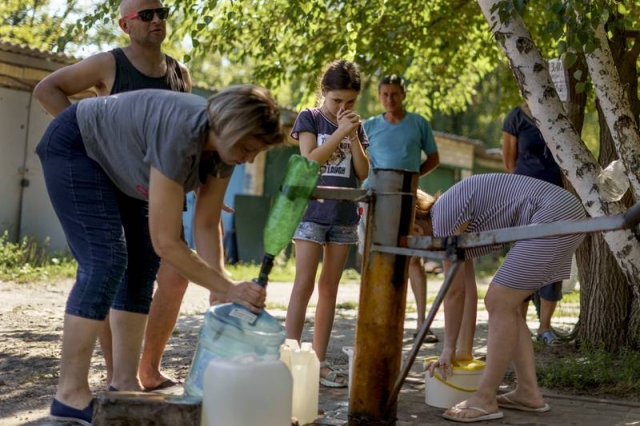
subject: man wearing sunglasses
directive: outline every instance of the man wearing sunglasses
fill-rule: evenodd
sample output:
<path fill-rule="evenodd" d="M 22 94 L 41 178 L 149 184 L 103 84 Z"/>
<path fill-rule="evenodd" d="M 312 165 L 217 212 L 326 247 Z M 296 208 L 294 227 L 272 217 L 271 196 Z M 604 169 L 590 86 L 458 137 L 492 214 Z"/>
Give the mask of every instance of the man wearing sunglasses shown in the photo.
<path fill-rule="evenodd" d="M 161 20 L 166 20 L 168 16 L 169 12 L 169 7 L 163 7 L 161 8 L 140 10 L 140 11 L 130 13 L 123 17 L 123 19 L 128 20 L 138 18 L 144 22 L 149 22 L 153 20 L 155 14 Z"/>
<path fill-rule="evenodd" d="M 99 96 L 141 89 L 153 88 L 187 92 L 191 92 L 191 78 L 185 66 L 162 52 L 161 46 L 166 36 L 166 21 L 170 10 L 162 6 L 161 0 L 123 0 L 121 4 L 119 26 L 130 37 L 130 44 L 122 49 L 118 48 L 91 56 L 77 63 L 56 71 L 41 81 L 34 90 L 34 95 L 45 110 L 55 117 L 70 105 L 69 97 L 91 89 Z M 165 346 L 171 334 L 178 316 L 181 302 L 188 283 L 171 265 L 162 262 L 157 276 L 158 288 L 154 295 L 148 319 L 150 326 L 145 330 L 144 323 L 125 312 L 111 309 L 111 320 L 105 322 L 105 329 L 99 338 L 107 367 L 107 385 L 118 390 L 154 390 L 172 386 L 177 383 L 160 373 L 160 363 Z M 135 329 L 139 336 L 145 333 L 145 344 L 139 372 L 140 382 L 136 376 L 136 372 L 129 370 L 123 373 L 118 365 L 128 365 L 121 350 L 130 343 L 119 339 L 117 328 Z M 111 331 L 108 326 L 110 321 L 114 326 L 114 345 L 111 344 Z M 73 404 L 72 399 L 58 394 L 60 400 Z M 113 372 L 114 361 L 117 368 Z"/>

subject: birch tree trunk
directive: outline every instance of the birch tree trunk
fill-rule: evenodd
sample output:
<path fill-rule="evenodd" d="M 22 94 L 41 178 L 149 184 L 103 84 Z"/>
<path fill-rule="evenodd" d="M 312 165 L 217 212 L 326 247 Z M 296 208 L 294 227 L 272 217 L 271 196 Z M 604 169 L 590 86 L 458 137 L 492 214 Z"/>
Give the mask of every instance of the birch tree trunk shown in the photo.
<path fill-rule="evenodd" d="M 510 62 L 513 73 L 522 95 L 526 99 L 538 126 L 549 148 L 568 181 L 572 184 L 590 216 L 594 217 L 609 214 L 622 213 L 625 209 L 621 203 L 604 203 L 601 199 L 594 179 L 603 170 L 588 150 L 569 120 L 558 97 L 548 71 L 548 67 L 532 40 L 520 17 L 516 13 L 504 22 L 499 21 L 498 6 L 499 0 L 476 0 L 480 7 L 496 39 L 502 47 Z M 605 233 L 603 236 L 623 275 L 636 297 L 640 296 L 640 243 L 634 233 L 628 230 Z M 584 307 L 590 314 L 603 316 L 609 320 L 597 322 L 606 324 L 607 336 L 586 336 L 588 340 L 594 339 L 614 350 L 627 340 L 627 315 L 620 316 L 619 305 L 606 303 L 611 301 L 607 297 L 607 289 L 598 285 L 598 280 L 594 279 L 594 284 L 590 290 L 592 301 L 600 301 L 599 306 L 588 304 Z"/>
<path fill-rule="evenodd" d="M 593 263 L 586 266 L 591 269 L 596 268 L 598 264 L 614 266 L 600 270 L 605 273 L 589 275 L 591 283 L 596 278 L 602 281 L 597 283 L 606 293 L 607 303 L 617 302 L 618 308 L 625 312 L 629 311 L 626 326 L 628 332 L 628 340 L 636 346 L 640 346 L 640 298 L 634 296 L 629 288 L 624 288 L 623 279 L 619 270 L 615 265 L 615 260 L 611 254 L 600 249 L 602 257 L 598 257 L 596 244 L 601 240 L 601 236 L 593 234 L 594 244 L 590 259 Z M 623 95 L 631 109 L 631 115 L 637 123 L 640 110 L 640 101 L 638 97 L 638 74 L 637 61 L 640 54 L 640 34 L 636 34 L 633 41 L 622 27 L 613 27 L 605 48 L 611 52 L 606 54 L 611 58 L 619 78 L 621 87 L 625 88 Z M 605 119 L 601 102 L 597 102 L 599 121 L 601 130 L 600 137 L 599 163 L 603 167 L 620 156 L 610 128 Z M 599 335 L 609 328 L 606 322 L 599 327 L 597 319 L 586 310 L 589 321 L 585 321 L 584 332 Z M 628 207 L 633 201 L 631 191 L 622 200 Z M 585 305 L 593 303 L 598 304 L 591 300 L 586 300 Z M 594 297 L 598 298 L 598 294 L 592 293 Z M 632 168 L 627 172 L 633 172 Z M 582 294 L 581 299 L 586 295 Z"/>
<path fill-rule="evenodd" d="M 590 75 L 595 87 L 601 110 L 611 134 L 618 156 L 625 166 L 632 190 L 634 202 L 640 201 L 640 145 L 640 133 L 627 96 L 624 91 L 613 57 L 605 31 L 604 24 L 601 23 L 596 29 L 595 34 L 601 45 L 592 53 L 585 55 Z"/>
<path fill-rule="evenodd" d="M 610 333 L 611 329 L 628 330 L 629 319 L 632 315 L 630 307 L 634 299 L 631 290 L 601 234 L 586 234 L 585 239 L 576 252 L 576 256 L 580 279 L 580 301 L 582 308 L 580 314 L 580 326 L 576 341 L 602 345 L 608 349 L 614 350 L 629 343 L 626 333 Z M 577 93 L 575 89 L 577 81 L 574 76 L 577 71 L 583 75 L 587 74 L 586 60 L 582 54 L 578 52 L 578 59 L 574 65 L 567 70 L 569 99 L 565 107 L 570 120 L 578 134 L 582 134 L 587 96 L 586 92 Z M 617 157 L 608 129 L 603 121 L 598 162 L 604 166 Z M 572 184 L 565 179 L 565 187 L 573 192 Z"/>

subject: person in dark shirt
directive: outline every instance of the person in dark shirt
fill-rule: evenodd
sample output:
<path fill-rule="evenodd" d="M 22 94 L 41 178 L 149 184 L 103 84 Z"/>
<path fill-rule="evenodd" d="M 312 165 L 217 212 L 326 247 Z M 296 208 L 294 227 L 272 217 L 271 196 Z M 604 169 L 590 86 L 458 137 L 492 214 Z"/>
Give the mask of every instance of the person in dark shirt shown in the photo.
<path fill-rule="evenodd" d="M 532 177 L 563 187 L 561 171 L 554 159 L 533 119 L 528 104 L 524 103 L 508 112 L 503 124 L 503 144 L 502 151 L 505 168 L 511 173 Z M 547 345 L 556 345 L 562 343 L 551 327 L 551 319 L 556 308 L 557 303 L 562 297 L 562 281 L 550 283 L 539 289 L 523 303 L 522 312 L 525 319 L 530 299 L 534 297 L 540 299 L 539 316 L 538 340 L 543 342 Z"/>

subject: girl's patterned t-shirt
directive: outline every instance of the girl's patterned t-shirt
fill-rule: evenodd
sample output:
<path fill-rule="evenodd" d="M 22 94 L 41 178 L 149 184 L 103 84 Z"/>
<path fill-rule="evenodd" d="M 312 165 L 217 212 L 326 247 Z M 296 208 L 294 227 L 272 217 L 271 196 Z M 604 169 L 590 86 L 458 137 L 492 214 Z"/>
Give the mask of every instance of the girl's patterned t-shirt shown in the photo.
<path fill-rule="evenodd" d="M 357 188 L 359 184 L 353 165 L 349 138 L 345 137 L 324 166 L 321 167 L 320 174 L 317 185 L 353 188 Z M 327 225 L 356 225 L 359 220 L 356 203 L 348 201 L 324 200 L 311 200 L 304 215 L 303 221 L 307 221 Z M 293 126 L 291 136 L 298 141 L 300 132 L 307 132 L 316 135 L 317 146 L 324 144 L 338 128 L 337 126 L 321 113 L 320 108 L 311 108 L 300 112 Z M 360 142 L 365 150 L 368 146 L 368 138 L 361 125 L 357 130 Z"/>

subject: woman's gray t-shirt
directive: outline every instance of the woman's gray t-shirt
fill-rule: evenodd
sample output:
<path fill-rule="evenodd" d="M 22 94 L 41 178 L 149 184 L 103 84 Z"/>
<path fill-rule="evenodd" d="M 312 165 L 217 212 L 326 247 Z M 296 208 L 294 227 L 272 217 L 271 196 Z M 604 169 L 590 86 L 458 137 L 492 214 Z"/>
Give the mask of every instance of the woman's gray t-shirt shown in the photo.
<path fill-rule="evenodd" d="M 76 116 L 88 156 L 97 162 L 118 188 L 129 196 L 144 200 L 148 199 L 149 178 L 151 165 L 168 178 L 182 185 L 186 192 L 196 189 L 204 183 L 208 175 L 224 178 L 231 176 L 234 166 L 223 163 L 217 154 L 202 156 L 208 133 L 207 100 L 197 95 L 162 90 L 148 89 L 83 100 L 79 102 Z"/>

